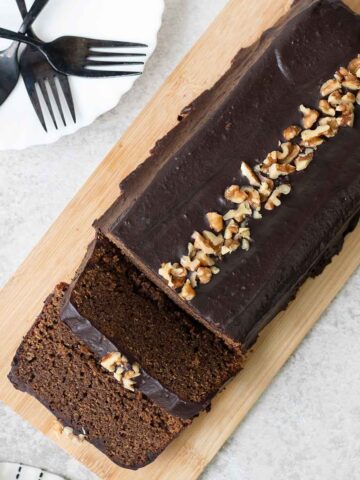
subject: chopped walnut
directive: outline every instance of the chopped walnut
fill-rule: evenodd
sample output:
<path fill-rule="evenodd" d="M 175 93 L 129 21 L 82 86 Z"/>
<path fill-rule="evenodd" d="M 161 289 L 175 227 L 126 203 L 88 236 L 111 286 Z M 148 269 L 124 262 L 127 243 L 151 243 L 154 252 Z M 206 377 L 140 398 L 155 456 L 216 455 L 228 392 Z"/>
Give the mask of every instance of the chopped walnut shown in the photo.
<path fill-rule="evenodd" d="M 346 94 L 341 97 L 341 99 L 340 103 L 345 104 L 347 103 L 354 104 L 356 100 L 356 96 L 351 92 L 347 92 Z"/>
<path fill-rule="evenodd" d="M 304 152 L 299 155 L 295 161 L 296 170 L 299 171 L 306 169 L 313 159 L 314 155 L 314 150 L 310 148 L 306 148 Z"/>
<path fill-rule="evenodd" d="M 201 284 L 206 284 L 210 282 L 212 278 L 212 272 L 210 268 L 208 267 L 200 267 L 197 271 L 197 276 Z"/>
<path fill-rule="evenodd" d="M 245 238 L 249 240 L 251 239 L 250 232 L 250 228 L 246 227 L 241 227 L 238 232 L 235 236 L 236 241 L 237 240 Z"/>
<path fill-rule="evenodd" d="M 181 257 L 180 262 L 182 266 L 183 267 L 187 270 L 191 272 L 196 271 L 199 267 L 201 264 L 200 260 L 197 258 L 192 259 L 188 256 L 185 256 L 185 255 Z"/>
<path fill-rule="evenodd" d="M 158 273 L 168 282 L 168 286 L 172 288 L 180 288 L 184 285 L 186 278 L 187 272 L 185 267 L 177 263 L 173 264 L 169 262 L 167 263 L 163 263 Z"/>
<path fill-rule="evenodd" d="M 240 242 L 234 239 L 227 239 L 229 240 L 225 240 L 225 242 L 223 246 L 222 245 L 221 253 L 222 255 L 226 255 L 231 253 L 237 250 L 240 246 Z"/>
<path fill-rule="evenodd" d="M 194 232 L 192 236 L 194 240 L 194 245 L 197 250 L 202 250 L 205 254 L 210 255 L 216 255 L 218 250 L 215 245 L 214 245 L 210 242 L 208 238 L 206 238 L 198 232 Z"/>
<path fill-rule="evenodd" d="M 245 162 L 242 162 L 241 167 L 241 172 L 248 180 L 251 186 L 255 186 L 258 187 L 260 186 L 260 182 L 257 176 L 250 166 Z"/>
<path fill-rule="evenodd" d="M 330 79 L 323 84 L 320 90 L 321 96 L 323 96 L 324 97 L 329 95 L 336 90 L 340 89 L 341 88 L 341 84 L 338 80 L 334 79 Z"/>
<path fill-rule="evenodd" d="M 354 105 L 351 103 L 342 103 L 336 107 L 336 111 L 341 113 L 341 116 L 337 118 L 337 122 L 340 127 L 353 127 L 354 121 Z"/>
<path fill-rule="evenodd" d="M 349 74 L 345 76 L 343 81 L 342 82 L 342 86 L 350 90 L 359 90 L 360 88 L 360 81 L 356 76 L 349 72 Z"/>
<path fill-rule="evenodd" d="M 287 195 L 289 194 L 291 190 L 291 186 L 287 184 L 282 184 L 275 188 L 275 189 L 269 198 L 265 205 L 265 209 L 268 210 L 272 210 L 276 207 L 280 206 L 281 204 L 280 195 Z"/>
<path fill-rule="evenodd" d="M 261 220 L 263 217 L 261 213 L 258 211 L 256 209 L 253 213 L 253 218 L 256 220 Z"/>
<path fill-rule="evenodd" d="M 321 137 L 322 136 L 326 134 L 330 129 L 329 125 L 321 125 L 316 128 L 302 131 L 301 136 L 303 142 L 307 142 L 315 138 Z"/>
<path fill-rule="evenodd" d="M 319 116 L 319 112 L 313 109 L 303 106 L 305 105 L 300 105 L 299 109 L 300 111 L 303 115 L 303 125 L 305 129 L 310 129 L 316 122 Z"/>
<path fill-rule="evenodd" d="M 281 164 L 287 164 L 292 162 L 297 156 L 300 152 L 300 148 L 297 144 L 293 144 L 289 142 L 285 143 L 280 144 L 282 150 L 281 152 L 277 152 L 277 158 Z"/>
<path fill-rule="evenodd" d="M 196 295 L 196 293 L 190 282 L 190 280 L 187 280 L 181 291 L 180 295 L 181 297 L 182 298 L 187 301 L 191 301 Z"/>
<path fill-rule="evenodd" d="M 333 106 L 335 106 L 341 103 L 342 98 L 342 94 L 340 90 L 336 90 L 329 95 L 328 100 L 329 104 Z"/>
<path fill-rule="evenodd" d="M 285 176 L 290 174 L 294 172 L 296 168 L 292 165 L 288 164 L 283 165 L 279 164 L 273 164 L 269 169 L 269 177 L 274 180 L 278 179 L 281 176 Z"/>
<path fill-rule="evenodd" d="M 348 65 L 348 70 L 353 74 L 360 78 L 360 55 L 357 55 L 359 56 L 355 58 L 350 61 Z"/>
<path fill-rule="evenodd" d="M 295 125 L 292 125 L 283 130 L 283 136 L 285 140 L 289 141 L 295 138 L 301 132 L 301 128 L 300 127 Z"/>
<path fill-rule="evenodd" d="M 338 132 L 338 126 L 337 119 L 333 117 L 324 117 L 319 120 L 319 125 L 327 125 L 330 127 L 328 131 L 324 135 L 328 138 L 334 137 Z"/>
<path fill-rule="evenodd" d="M 192 272 L 190 276 L 190 284 L 194 289 L 196 288 L 198 284 L 197 279 L 197 274 L 196 272 Z"/>
<path fill-rule="evenodd" d="M 229 210 L 223 217 L 225 221 L 232 220 L 230 219 L 234 219 L 239 223 L 240 223 L 248 216 L 252 215 L 252 211 L 250 207 L 248 202 L 243 202 L 245 203 L 240 204 L 236 210 Z"/>
<path fill-rule="evenodd" d="M 340 82 L 342 82 L 347 76 L 351 74 L 347 68 L 341 66 L 335 73 L 334 76 L 334 78 Z"/>
<path fill-rule="evenodd" d="M 121 365 L 122 357 L 120 352 L 110 352 L 103 356 L 100 363 L 103 368 L 110 372 L 115 372 L 117 365 Z"/>
<path fill-rule="evenodd" d="M 198 251 L 195 258 L 200 262 L 200 266 L 205 266 L 210 267 L 214 265 L 215 263 L 215 261 L 209 256 L 202 251 Z"/>
<path fill-rule="evenodd" d="M 220 273 L 220 269 L 217 267 L 213 266 L 212 268 L 211 266 L 211 272 L 214 274 L 212 275 L 216 275 Z"/>
<path fill-rule="evenodd" d="M 274 182 L 270 179 L 267 177 L 260 175 L 262 176 L 259 176 L 261 180 L 261 185 L 259 189 L 259 192 L 261 199 L 262 202 L 265 202 L 272 192 L 274 187 Z"/>
<path fill-rule="evenodd" d="M 330 116 L 334 117 L 336 112 L 335 110 L 330 104 L 327 100 L 323 99 L 322 98 L 319 102 L 319 108 L 321 111 L 323 113 L 328 116 Z"/>
<path fill-rule="evenodd" d="M 242 189 L 246 192 L 248 199 L 248 201 L 251 207 L 256 210 L 260 210 L 261 206 L 261 204 L 260 193 L 253 187 L 245 187 Z"/>
<path fill-rule="evenodd" d="M 224 223 L 222 215 L 219 214 L 215 212 L 209 212 L 206 216 L 209 223 L 211 229 L 218 233 L 222 231 L 224 227 Z"/>
<path fill-rule="evenodd" d="M 232 238 L 238 233 L 239 229 L 239 226 L 232 218 L 226 227 L 224 235 L 225 240 L 228 240 Z"/>
<path fill-rule="evenodd" d="M 247 251 L 249 251 L 250 247 L 250 243 L 249 240 L 244 238 L 242 241 L 241 246 L 242 250 Z"/>
<path fill-rule="evenodd" d="M 224 198 L 234 203 L 240 204 L 241 203 L 247 199 L 247 194 L 237 185 L 232 185 L 225 190 Z"/>

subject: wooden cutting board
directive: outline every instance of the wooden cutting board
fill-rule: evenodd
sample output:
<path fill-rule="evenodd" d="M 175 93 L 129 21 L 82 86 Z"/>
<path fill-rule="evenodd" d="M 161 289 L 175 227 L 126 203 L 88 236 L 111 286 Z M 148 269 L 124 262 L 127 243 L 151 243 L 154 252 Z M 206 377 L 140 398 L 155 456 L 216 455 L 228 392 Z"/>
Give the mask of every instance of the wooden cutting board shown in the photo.
<path fill-rule="evenodd" d="M 165 479 L 188 480 L 197 478 L 246 415 L 311 328 L 360 263 L 360 227 L 348 237 L 342 252 L 319 278 L 308 281 L 285 313 L 280 314 L 262 334 L 243 372 L 215 399 L 211 413 L 201 415 L 188 430 L 177 439 L 153 464 L 137 472 L 130 472 L 117 467 L 91 445 L 74 443 L 56 433 L 54 417 L 34 399 L 27 395 L 16 391 L 7 380 L 11 360 L 23 336 L 28 330 L 41 309 L 43 301 L 57 282 L 70 280 L 94 234 L 91 225 L 94 219 L 100 216 L 117 196 L 119 182 L 144 160 L 157 139 L 164 135 L 175 123 L 179 111 L 206 88 L 211 86 L 229 66 L 231 60 L 241 46 L 249 45 L 266 29 L 272 26 L 289 7 L 290 2 L 285 0 L 231 0 L 209 29 L 170 76 L 159 91 L 72 201 L 0 293 L 0 398 L 16 412 L 75 457 L 103 480 Z M 353 9 L 360 11 L 360 0 L 347 1 Z"/>

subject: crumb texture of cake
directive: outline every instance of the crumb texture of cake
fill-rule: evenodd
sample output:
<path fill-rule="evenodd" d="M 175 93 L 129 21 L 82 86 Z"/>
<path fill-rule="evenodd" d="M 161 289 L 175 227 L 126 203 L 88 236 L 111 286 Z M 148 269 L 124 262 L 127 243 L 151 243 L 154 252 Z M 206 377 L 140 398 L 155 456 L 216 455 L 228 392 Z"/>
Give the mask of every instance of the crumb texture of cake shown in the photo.
<path fill-rule="evenodd" d="M 360 209 L 360 122 L 357 117 L 360 99 L 359 60 L 360 17 L 338 0 L 307 0 L 295 3 L 289 14 L 251 46 L 239 52 L 228 72 L 209 90 L 203 93 L 185 112 L 180 123 L 156 145 L 150 157 L 121 184 L 122 195 L 95 225 L 125 252 L 141 270 L 187 312 L 231 344 L 240 344 L 244 350 L 254 344 L 260 331 L 284 308 L 300 286 L 316 269 L 336 242 L 340 246 L 343 235 L 358 217 Z M 201 265 L 201 274 L 187 279 L 180 267 L 185 267 L 192 273 L 196 259 L 189 250 L 189 241 L 203 255 L 221 252 L 215 265 Z M 254 193 L 266 172 L 274 188 L 261 213 L 253 207 L 258 199 L 256 194 L 267 195 L 267 185 Z M 242 238 L 221 238 L 222 233 L 240 227 Z M 248 195 L 244 202 L 252 203 L 253 217 L 243 209 L 244 192 Z M 176 262 L 175 272 L 168 270 Z M 276 153 L 275 164 L 271 154 Z"/>
<path fill-rule="evenodd" d="M 130 364 L 140 365 L 141 371 L 133 380 L 135 386 L 172 413 L 185 418 L 192 416 L 208 406 L 210 400 L 225 383 L 240 370 L 244 358 L 240 350 L 231 349 L 224 341 L 188 315 L 175 304 L 125 257 L 118 248 L 102 235 L 98 235 L 96 239 L 90 246 L 83 263 L 69 289 L 61 315 L 62 319 L 101 357 L 117 352 L 124 354 L 126 360 L 131 359 Z M 143 372 L 155 381 L 147 388 L 142 388 Z M 176 394 L 182 406 L 177 406 L 175 397 L 168 400 L 171 393 Z M 112 369 L 111 358 L 107 357 L 104 365 Z M 95 342 L 96 331 L 102 335 Z M 125 369 L 121 364 L 121 373 Z M 156 396 L 152 395 L 155 388 Z"/>
<path fill-rule="evenodd" d="M 79 340 L 59 317 L 60 304 L 68 286 L 64 284 L 57 287 L 54 294 L 48 299 L 40 316 L 21 344 L 14 359 L 9 377 L 15 387 L 34 396 L 50 410 L 58 418 L 60 422 L 77 435 L 85 435 L 86 440 L 92 443 L 118 465 L 131 469 L 137 469 L 153 461 L 164 449 L 190 422 L 174 417 L 163 409 L 157 406 L 138 391 L 132 392 L 124 388 L 109 374 L 104 371 L 85 344 Z"/>

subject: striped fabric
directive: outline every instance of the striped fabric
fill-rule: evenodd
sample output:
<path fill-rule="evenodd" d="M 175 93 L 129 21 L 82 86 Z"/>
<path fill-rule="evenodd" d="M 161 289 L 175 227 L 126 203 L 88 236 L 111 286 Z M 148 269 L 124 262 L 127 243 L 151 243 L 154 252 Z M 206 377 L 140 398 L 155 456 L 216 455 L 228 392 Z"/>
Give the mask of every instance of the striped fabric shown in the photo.
<path fill-rule="evenodd" d="M 0 463 L 0 480 L 63 480 L 62 477 L 46 472 L 38 468 L 27 466 L 21 464 L 9 463 Z"/>

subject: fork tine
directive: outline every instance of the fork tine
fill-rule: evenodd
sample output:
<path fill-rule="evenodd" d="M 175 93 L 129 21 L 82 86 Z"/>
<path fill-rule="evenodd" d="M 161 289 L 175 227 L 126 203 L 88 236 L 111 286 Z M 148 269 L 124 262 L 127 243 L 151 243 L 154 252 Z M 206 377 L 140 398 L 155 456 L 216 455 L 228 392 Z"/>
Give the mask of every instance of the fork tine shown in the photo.
<path fill-rule="evenodd" d="M 48 93 L 46 85 L 44 80 L 39 79 L 38 82 L 38 84 L 42 93 L 43 96 L 47 107 L 53 122 L 56 129 L 58 129 L 57 123 L 55 118 L 53 110 Z"/>
<path fill-rule="evenodd" d="M 54 76 L 49 76 L 47 79 L 49 83 L 50 88 L 54 97 L 59 112 L 64 125 L 66 128 L 66 122 L 64 114 L 59 95 L 57 86 L 55 80 Z"/>
<path fill-rule="evenodd" d="M 91 47 L 89 54 L 89 56 L 96 57 L 144 57 L 147 55 L 144 53 L 129 53 L 123 52 L 105 51 L 93 50 Z"/>
<path fill-rule="evenodd" d="M 46 132 L 48 131 L 41 106 L 37 90 L 36 89 L 35 84 L 31 79 L 26 77 L 22 71 L 22 73 L 23 77 L 28 94 L 34 109 L 40 122 L 42 126 Z"/>
<path fill-rule="evenodd" d="M 126 48 L 131 47 L 135 48 L 148 47 L 148 45 L 139 43 L 126 42 L 120 41 L 105 40 L 95 39 L 87 39 L 89 48 L 103 47 L 104 48 Z"/>
<path fill-rule="evenodd" d="M 74 123 L 76 123 L 76 115 L 74 103 L 72 95 L 68 76 L 59 73 L 55 75 L 59 82 L 69 109 Z"/>
<path fill-rule="evenodd" d="M 134 65 L 144 65 L 144 62 L 140 62 L 120 61 L 115 61 L 97 60 L 87 59 L 86 62 L 86 66 L 93 66 L 97 67 L 104 66 L 115 66 Z"/>
<path fill-rule="evenodd" d="M 85 68 L 84 68 L 80 71 L 79 72 L 81 76 L 96 78 L 117 77 L 130 76 L 141 75 L 142 73 L 143 72 L 129 71 L 117 71 L 97 70 Z"/>

